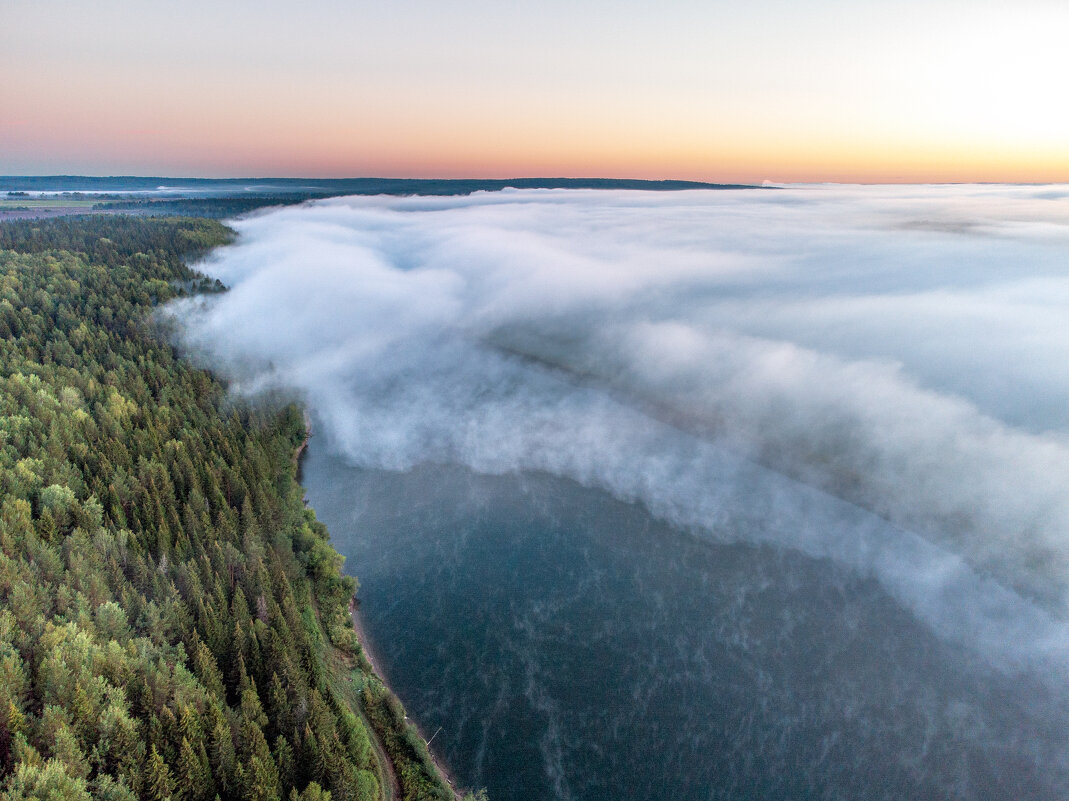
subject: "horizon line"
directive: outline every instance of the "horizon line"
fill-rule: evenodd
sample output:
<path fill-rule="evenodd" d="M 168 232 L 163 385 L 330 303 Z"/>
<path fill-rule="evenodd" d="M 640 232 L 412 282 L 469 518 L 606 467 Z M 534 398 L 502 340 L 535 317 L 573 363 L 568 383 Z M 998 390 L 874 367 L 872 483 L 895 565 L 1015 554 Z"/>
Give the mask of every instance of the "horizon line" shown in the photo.
<path fill-rule="evenodd" d="M 988 180 L 897 180 L 855 181 L 833 180 L 784 181 L 768 178 L 753 182 L 703 180 L 694 178 L 644 178 L 598 175 L 576 176 L 516 175 L 505 178 L 471 177 L 457 177 L 368 175 L 350 176 L 286 176 L 272 175 L 256 176 L 156 175 L 142 174 L 41 173 L 37 174 L 0 174 L 0 181 L 76 179 L 105 180 L 140 180 L 226 182 L 302 181 L 320 182 L 393 181 L 401 182 L 502 183 L 513 181 L 558 181 L 577 182 L 612 181 L 657 184 L 692 184 L 696 186 L 748 188 L 762 188 L 769 185 L 798 186 L 982 186 L 1045 186 L 1069 184 L 1067 180 L 1032 181 Z"/>

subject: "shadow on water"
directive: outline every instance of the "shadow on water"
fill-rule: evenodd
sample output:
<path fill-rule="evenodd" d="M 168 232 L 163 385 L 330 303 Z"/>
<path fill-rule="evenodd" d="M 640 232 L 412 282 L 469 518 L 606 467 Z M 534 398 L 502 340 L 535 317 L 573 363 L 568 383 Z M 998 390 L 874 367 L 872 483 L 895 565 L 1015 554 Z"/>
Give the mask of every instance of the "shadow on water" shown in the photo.
<path fill-rule="evenodd" d="M 905 798 L 1054 799 L 1069 791 L 1063 751 L 1069 738 L 1067 703 L 1026 678 L 1001 676 L 968 651 L 939 641 L 874 582 L 826 562 L 768 546 L 709 543 L 652 520 L 643 508 L 547 475 L 480 476 L 457 467 L 427 467 L 403 474 L 357 469 L 313 447 L 301 463 L 309 500 L 360 581 L 363 619 L 394 689 L 426 732 L 442 727 L 434 742 L 462 785 L 488 787 L 492 799 L 638 799 Z"/>

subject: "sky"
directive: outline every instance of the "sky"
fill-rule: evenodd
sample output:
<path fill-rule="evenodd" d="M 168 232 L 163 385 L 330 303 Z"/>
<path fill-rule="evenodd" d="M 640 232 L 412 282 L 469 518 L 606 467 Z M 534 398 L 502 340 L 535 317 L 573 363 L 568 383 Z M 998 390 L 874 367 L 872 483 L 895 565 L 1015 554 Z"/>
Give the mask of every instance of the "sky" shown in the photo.
<path fill-rule="evenodd" d="M 1069 111 L 1062 84 L 1069 71 L 1069 3 L 1036 0 L 1008 3 L 956 0 L 691 2 L 457 0 L 451 3 L 411 0 L 388 3 L 271 0 L 215 2 L 2 0 L 0 18 L 0 174 L 125 174 L 178 176 L 439 177 L 596 176 L 724 181 L 955 182 L 964 181 L 1069 182 Z"/>

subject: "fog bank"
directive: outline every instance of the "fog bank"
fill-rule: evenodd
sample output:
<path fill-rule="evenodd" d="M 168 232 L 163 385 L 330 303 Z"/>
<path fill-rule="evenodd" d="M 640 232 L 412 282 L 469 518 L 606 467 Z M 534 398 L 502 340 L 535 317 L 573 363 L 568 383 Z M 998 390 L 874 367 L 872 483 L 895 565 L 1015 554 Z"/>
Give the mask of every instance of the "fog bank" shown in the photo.
<path fill-rule="evenodd" d="M 873 577 L 939 634 L 974 646 L 1006 670 L 1054 667 L 1062 677 L 1069 653 L 1065 610 L 1069 580 L 1069 195 L 1067 187 L 806 187 L 720 192 L 509 191 L 448 198 L 344 197 L 237 221 L 240 239 L 199 267 L 232 287 L 224 295 L 175 303 L 166 311 L 182 319 L 185 345 L 232 378 L 235 391 L 296 390 L 308 401 L 332 447 L 355 465 L 400 470 L 424 463 L 456 463 L 484 473 L 542 470 L 645 504 L 655 516 L 721 541 L 765 542 L 836 561 Z"/>

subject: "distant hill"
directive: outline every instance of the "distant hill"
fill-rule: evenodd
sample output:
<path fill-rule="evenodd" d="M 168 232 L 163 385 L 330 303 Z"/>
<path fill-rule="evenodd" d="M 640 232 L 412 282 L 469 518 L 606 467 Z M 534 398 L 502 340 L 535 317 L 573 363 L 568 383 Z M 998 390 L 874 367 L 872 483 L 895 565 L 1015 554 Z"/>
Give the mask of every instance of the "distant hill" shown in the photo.
<path fill-rule="evenodd" d="M 459 195 L 479 191 L 492 191 L 508 188 L 626 189 L 660 191 L 734 189 L 757 188 L 749 185 L 708 183 L 695 181 L 592 178 L 437 179 L 377 178 L 316 179 L 292 178 L 238 178 L 230 179 L 116 176 L 112 177 L 82 176 L 0 176 L 0 191 L 97 192 L 121 193 L 134 192 L 150 192 L 182 194 L 221 194 L 255 192 L 303 193 L 327 195 L 358 194 L 393 194 Z"/>

